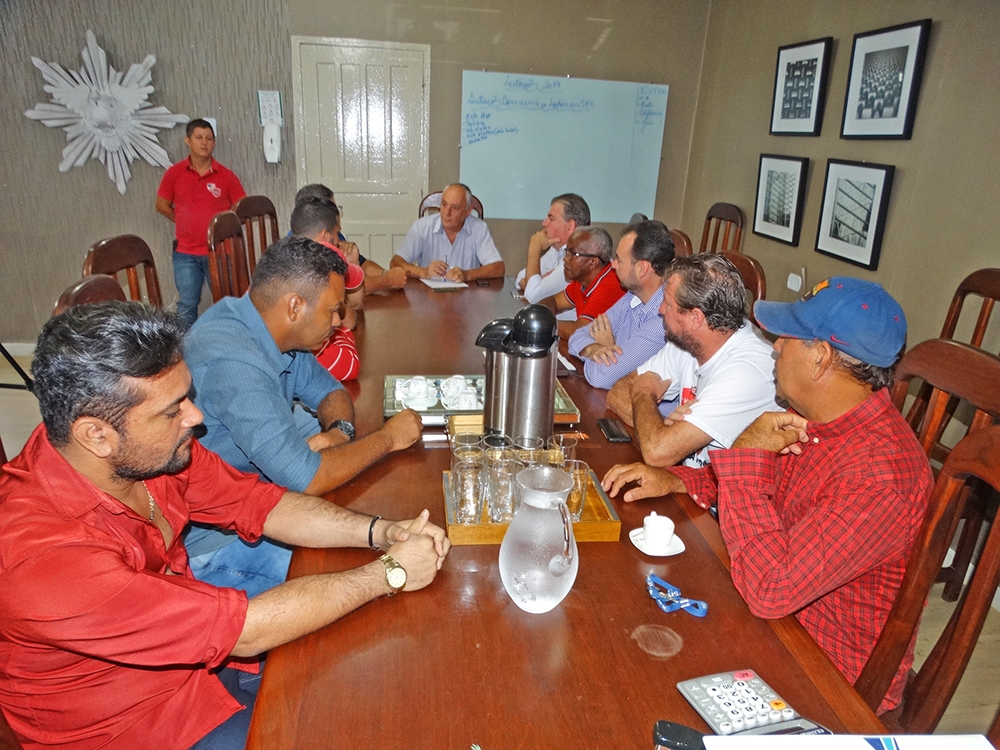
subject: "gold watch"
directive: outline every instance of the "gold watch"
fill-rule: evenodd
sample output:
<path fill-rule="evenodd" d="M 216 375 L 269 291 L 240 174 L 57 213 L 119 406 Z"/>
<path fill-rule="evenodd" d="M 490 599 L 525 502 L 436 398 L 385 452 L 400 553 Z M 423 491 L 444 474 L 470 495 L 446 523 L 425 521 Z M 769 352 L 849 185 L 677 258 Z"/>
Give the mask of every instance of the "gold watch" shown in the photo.
<path fill-rule="evenodd" d="M 405 569 L 388 554 L 384 554 L 379 559 L 383 564 L 385 568 L 385 574 L 387 583 L 392 589 L 388 596 L 393 596 L 404 588 L 407 578 Z"/>

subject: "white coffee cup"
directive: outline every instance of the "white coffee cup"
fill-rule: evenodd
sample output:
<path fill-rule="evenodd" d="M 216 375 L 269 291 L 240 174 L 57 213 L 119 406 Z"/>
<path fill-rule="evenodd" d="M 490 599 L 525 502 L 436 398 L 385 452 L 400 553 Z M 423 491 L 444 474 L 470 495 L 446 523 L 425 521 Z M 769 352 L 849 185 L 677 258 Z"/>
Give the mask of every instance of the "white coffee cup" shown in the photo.
<path fill-rule="evenodd" d="M 461 409 L 467 409 L 469 410 L 478 408 L 478 400 L 476 390 L 473 388 L 466 388 L 458 394 L 456 401 L 456 408 Z"/>
<path fill-rule="evenodd" d="M 429 387 L 426 377 L 420 376 L 415 376 L 406 381 L 405 390 L 407 397 L 417 399 L 424 399 L 428 397 Z"/>
<path fill-rule="evenodd" d="M 654 511 L 643 520 L 643 538 L 648 549 L 658 551 L 667 549 L 673 539 L 675 524 L 669 517 L 657 515 Z"/>
<path fill-rule="evenodd" d="M 445 398 L 454 399 L 466 389 L 468 384 L 465 377 L 461 375 L 454 375 L 441 382 L 441 388 L 442 394 Z"/>

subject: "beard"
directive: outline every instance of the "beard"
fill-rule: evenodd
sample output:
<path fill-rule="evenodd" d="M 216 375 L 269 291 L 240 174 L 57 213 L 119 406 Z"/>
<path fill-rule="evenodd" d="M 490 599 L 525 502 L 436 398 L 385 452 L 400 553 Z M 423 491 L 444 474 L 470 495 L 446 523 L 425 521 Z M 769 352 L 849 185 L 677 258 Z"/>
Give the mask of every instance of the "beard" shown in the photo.
<path fill-rule="evenodd" d="M 674 345 L 698 359 L 699 359 L 702 351 L 701 343 L 689 334 L 672 332 L 669 328 L 665 328 L 665 337 L 666 341 Z"/>
<path fill-rule="evenodd" d="M 139 447 L 128 444 L 126 435 L 122 435 L 123 446 L 110 460 L 111 467 L 116 478 L 126 481 L 142 481 L 150 479 L 166 474 L 174 474 L 187 467 L 191 458 L 191 446 L 185 444 L 193 435 L 193 431 L 189 429 L 186 434 L 177 444 L 168 460 L 162 463 L 151 464 L 148 452 Z"/>

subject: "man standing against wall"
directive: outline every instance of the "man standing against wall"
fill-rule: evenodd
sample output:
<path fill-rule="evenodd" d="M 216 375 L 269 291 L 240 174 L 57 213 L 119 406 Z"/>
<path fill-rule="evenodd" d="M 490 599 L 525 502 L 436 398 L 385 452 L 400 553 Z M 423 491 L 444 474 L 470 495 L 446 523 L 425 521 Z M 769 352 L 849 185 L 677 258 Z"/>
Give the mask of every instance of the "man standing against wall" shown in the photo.
<path fill-rule="evenodd" d="M 208 225 L 214 215 L 230 209 L 238 200 L 246 195 L 244 188 L 234 173 L 212 158 L 216 139 L 210 122 L 203 119 L 194 119 L 187 124 L 185 142 L 190 151 L 189 156 L 168 169 L 162 180 L 157 193 L 156 210 L 176 224 L 176 242 L 172 257 L 175 284 L 178 292 L 177 312 L 188 329 L 197 318 L 202 288 L 208 277 L 207 244 Z"/>

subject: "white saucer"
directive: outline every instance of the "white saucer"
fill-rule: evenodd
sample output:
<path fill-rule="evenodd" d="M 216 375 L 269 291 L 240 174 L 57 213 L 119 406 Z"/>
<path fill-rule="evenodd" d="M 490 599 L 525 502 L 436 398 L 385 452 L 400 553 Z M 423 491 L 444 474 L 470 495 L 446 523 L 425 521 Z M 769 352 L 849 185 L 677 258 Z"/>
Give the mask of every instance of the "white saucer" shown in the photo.
<path fill-rule="evenodd" d="M 682 540 L 675 534 L 670 543 L 664 550 L 652 550 L 647 547 L 644 536 L 644 528 L 638 527 L 629 532 L 629 536 L 634 546 L 647 555 L 656 557 L 667 556 L 672 556 L 685 551 L 685 546 Z"/>
<path fill-rule="evenodd" d="M 430 396 L 423 398 L 414 398 L 406 397 L 402 399 L 402 404 L 407 408 L 417 410 L 421 410 L 430 408 L 437 404 L 438 400 L 437 396 Z"/>

